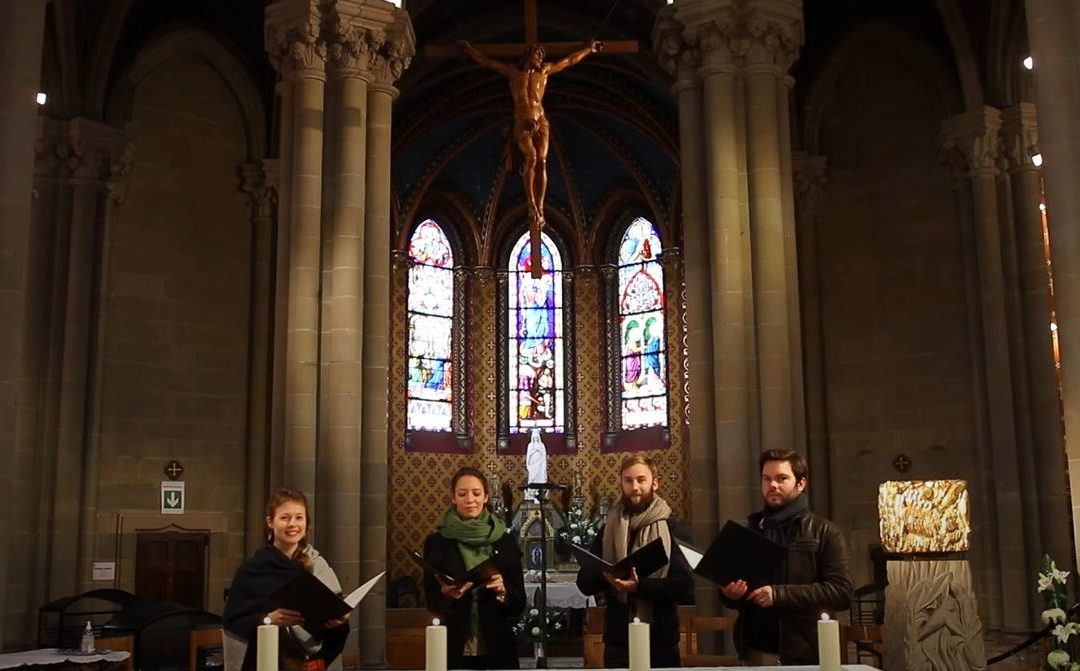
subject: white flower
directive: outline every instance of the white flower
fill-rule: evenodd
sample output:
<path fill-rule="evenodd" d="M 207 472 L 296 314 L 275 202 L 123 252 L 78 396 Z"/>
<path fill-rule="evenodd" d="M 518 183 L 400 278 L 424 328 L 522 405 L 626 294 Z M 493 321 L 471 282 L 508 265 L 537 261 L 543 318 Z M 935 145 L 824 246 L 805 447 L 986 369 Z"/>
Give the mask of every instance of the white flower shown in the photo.
<path fill-rule="evenodd" d="M 1052 577 L 1054 581 L 1064 585 L 1067 581 L 1070 571 L 1062 571 L 1056 568 L 1052 568 Z"/>
<path fill-rule="evenodd" d="M 1066 651 L 1060 650 L 1054 650 L 1047 655 L 1047 662 L 1053 669 L 1064 669 L 1068 668 L 1071 660 L 1069 655 Z"/>
<path fill-rule="evenodd" d="M 1076 623 L 1070 623 L 1068 624 L 1059 624 L 1054 627 L 1052 631 L 1053 636 L 1057 638 L 1062 643 L 1066 643 L 1071 635 L 1076 633 Z"/>
<path fill-rule="evenodd" d="M 530 617 L 534 617 L 538 615 L 539 613 L 538 609 L 532 607 L 529 611 L 529 615 Z"/>
<path fill-rule="evenodd" d="M 1053 576 L 1046 574 L 1040 574 L 1038 580 L 1038 586 L 1037 591 L 1040 592 L 1050 591 L 1053 586 Z"/>
<path fill-rule="evenodd" d="M 575 544 L 580 545 L 581 543 L 581 537 L 577 535 L 576 535 L 572 537 L 572 542 Z"/>
<path fill-rule="evenodd" d="M 540 635 L 540 628 L 535 626 L 531 629 L 531 632 L 530 632 L 532 636 L 537 637 Z M 1067 659 L 1067 654 L 1066 657 Z"/>
<path fill-rule="evenodd" d="M 1041 615 L 1045 624 L 1058 623 L 1065 623 L 1067 618 L 1065 611 L 1059 608 L 1052 608 L 1043 611 Z"/>

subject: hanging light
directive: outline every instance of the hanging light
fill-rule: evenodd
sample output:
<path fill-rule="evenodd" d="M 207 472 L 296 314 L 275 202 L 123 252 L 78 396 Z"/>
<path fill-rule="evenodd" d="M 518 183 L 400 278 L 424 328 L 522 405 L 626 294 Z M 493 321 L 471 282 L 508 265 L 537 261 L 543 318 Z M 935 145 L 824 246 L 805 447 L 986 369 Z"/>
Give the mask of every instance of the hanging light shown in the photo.
<path fill-rule="evenodd" d="M 1045 212 L 1046 210 L 1046 205 L 1045 203 L 1041 203 L 1040 202 L 1039 207 L 1040 212 Z"/>
<path fill-rule="evenodd" d="M 36 102 L 39 106 L 43 106 L 47 100 L 47 94 L 44 92 L 38 92 L 36 95 Z"/>
<path fill-rule="evenodd" d="M 1022 64 L 1025 69 L 1029 70 L 1033 70 L 1034 64 L 1033 58 L 1030 56 L 1028 56 L 1023 59 Z"/>
<path fill-rule="evenodd" d="M 1041 167 L 1043 163 L 1043 158 L 1041 153 L 1036 153 L 1032 155 L 1032 162 L 1035 167 Z"/>

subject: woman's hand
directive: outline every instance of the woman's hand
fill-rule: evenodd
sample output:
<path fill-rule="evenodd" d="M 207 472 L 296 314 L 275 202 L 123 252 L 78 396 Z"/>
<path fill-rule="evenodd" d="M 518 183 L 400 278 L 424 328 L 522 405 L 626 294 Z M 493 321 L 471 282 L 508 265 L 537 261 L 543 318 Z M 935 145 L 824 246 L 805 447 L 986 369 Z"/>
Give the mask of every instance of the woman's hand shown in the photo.
<path fill-rule="evenodd" d="M 721 591 L 726 598 L 733 601 L 741 600 L 748 593 L 748 585 L 745 580 L 740 579 L 722 586 Z"/>
<path fill-rule="evenodd" d="M 459 600 L 467 591 L 473 587 L 473 583 L 470 581 L 460 585 L 456 585 L 446 582 L 437 576 L 440 586 L 440 591 L 445 598 L 452 600 Z"/>
<path fill-rule="evenodd" d="M 350 613 L 346 613 L 343 617 L 336 619 L 332 619 L 327 621 L 325 625 L 326 629 L 331 629 L 339 627 L 345 624 L 348 621 Z"/>
<path fill-rule="evenodd" d="M 503 577 L 500 573 L 494 573 L 485 585 L 485 588 L 495 593 L 496 599 L 500 602 L 505 602 L 507 594 L 505 583 Z"/>
<path fill-rule="evenodd" d="M 269 623 L 280 627 L 284 627 L 300 625 L 304 625 L 304 619 L 301 613 L 294 610 L 279 608 L 267 614 L 266 619 L 269 619 Z"/>

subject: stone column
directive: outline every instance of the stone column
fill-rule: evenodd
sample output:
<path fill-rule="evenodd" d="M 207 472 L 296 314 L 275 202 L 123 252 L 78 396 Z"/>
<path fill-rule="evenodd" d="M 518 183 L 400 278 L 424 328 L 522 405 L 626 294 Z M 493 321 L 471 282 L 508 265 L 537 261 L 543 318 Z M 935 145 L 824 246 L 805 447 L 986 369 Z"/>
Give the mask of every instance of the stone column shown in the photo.
<path fill-rule="evenodd" d="M 18 500 L 31 501 L 12 465 L 16 457 L 27 459 L 31 454 L 17 453 L 17 413 L 23 400 L 20 391 L 24 363 L 23 350 L 26 278 L 31 232 L 31 211 L 36 113 L 35 97 L 40 79 L 45 10 L 45 2 L 5 3 L 0 13 L 4 20 L 0 24 L 0 223 L 0 269 L 0 407 L 0 448 L 7 456 L 8 466 L 0 469 L 0 489 L 11 494 L 17 508 L 9 506 L 0 513 L 0 522 L 9 532 L 9 542 L 18 544 L 25 540 L 31 518 L 21 516 L 28 512 Z M 7 571 L 12 552 L 3 552 L 0 557 L 0 645 L 22 643 L 33 640 L 32 626 L 36 619 L 24 600 L 26 576 L 19 571 Z"/>
<path fill-rule="evenodd" d="M 269 493 L 270 481 L 269 439 L 270 433 L 270 399 L 272 335 L 274 322 L 273 311 L 272 265 L 274 257 L 273 243 L 276 219 L 278 172 L 279 165 L 277 159 L 266 159 L 258 163 L 243 165 L 240 170 L 241 190 L 248 195 L 252 236 L 251 315 L 247 416 L 247 448 L 245 490 L 245 557 L 265 545 L 265 522 L 263 506 Z"/>
<path fill-rule="evenodd" d="M 842 497 L 842 492 L 821 484 L 833 482 L 828 449 L 828 439 L 821 294 L 818 251 L 818 220 L 824 213 L 823 203 L 827 164 L 826 157 L 796 153 L 793 158 L 794 196 L 798 235 L 797 245 L 802 315 L 801 330 L 805 371 L 806 427 L 806 449 L 811 475 L 816 477 L 819 486 L 808 488 L 812 510 L 831 518 L 834 498 Z"/>
<path fill-rule="evenodd" d="M 1080 109 L 1080 75 L 1075 67 L 1080 54 L 1080 11 L 1075 4 L 1066 0 L 1025 0 L 1029 42 L 1034 61 L 1040 145 L 1044 159 L 1043 171 L 1051 243 L 1054 254 L 1055 301 L 1059 326 L 1058 337 L 1062 355 L 1062 390 L 1066 428 L 1080 426 L 1080 365 L 1069 365 L 1070 353 L 1080 352 L 1080 164 L 1075 160 L 1080 154 L 1080 127 L 1076 122 Z M 1080 441 L 1066 443 L 1071 487 L 1073 538 L 1077 537 L 1080 521 Z M 1075 558 L 1080 557 L 1080 546 L 1075 546 Z"/>
<path fill-rule="evenodd" d="M 712 291 L 708 241 L 710 232 L 706 203 L 702 83 L 696 71 L 701 62 L 697 51 L 684 37 L 684 26 L 676 20 L 674 5 L 667 5 L 660 10 L 654 32 L 654 50 L 659 56 L 661 63 L 676 79 L 672 89 L 678 103 L 685 292 L 687 353 L 690 482 L 695 538 L 709 538 L 719 526 L 717 510 L 716 434 L 714 388 L 713 325 L 711 317 Z M 697 603 L 715 607 L 716 593 L 709 585 L 698 585 Z"/>
<path fill-rule="evenodd" d="M 56 372 L 57 396 L 55 459 L 52 486 L 47 490 L 52 498 L 52 520 L 45 527 L 51 535 L 50 551 L 52 559 L 48 598 L 56 598 L 78 592 L 81 580 L 89 577 L 88 567 L 82 564 L 72 565 L 71 557 L 77 557 L 81 516 L 79 491 L 86 483 L 77 483 L 74 489 L 56 484 L 70 481 L 70 473 L 82 473 L 88 440 L 86 429 L 93 353 L 90 349 L 93 306 L 96 299 L 93 282 L 100 272 L 100 253 L 108 179 L 119 163 L 130 160 L 131 148 L 124 132 L 119 129 L 78 117 L 66 124 L 71 155 L 68 161 L 71 205 L 69 222 L 57 221 L 57 229 L 66 231 L 66 266 L 55 269 L 60 285 L 54 299 L 64 312 L 53 328 L 59 337 L 61 368 Z"/>
<path fill-rule="evenodd" d="M 319 316 L 323 130 L 326 49 L 319 32 L 320 20 L 318 3 L 314 0 L 280 0 L 266 8 L 266 45 L 273 65 L 291 85 L 291 183 L 289 199 L 289 282 L 284 402 L 284 477 L 286 482 L 304 491 L 314 504 L 319 343 Z"/>
<path fill-rule="evenodd" d="M 789 338 L 789 302 L 796 298 L 789 295 L 788 268 L 795 260 L 789 260 L 785 243 L 784 178 L 782 164 L 779 87 L 795 56 L 795 52 L 801 41 L 801 2 L 751 2 L 744 26 L 745 64 L 741 71 L 746 86 L 747 164 L 750 205 L 751 252 L 757 356 L 757 372 L 761 422 L 761 449 L 792 449 L 794 432 L 791 348 Z M 786 95 L 783 100 L 786 112 Z"/>
<path fill-rule="evenodd" d="M 737 110 L 736 67 L 728 38 L 714 21 L 694 25 L 687 16 L 683 21 L 693 36 L 701 57 L 701 66 L 698 73 L 703 85 L 704 153 L 706 211 L 708 232 L 709 283 L 712 289 L 710 310 L 705 314 L 711 321 L 713 363 L 715 442 L 710 448 L 716 451 L 714 475 L 718 493 L 717 519 L 742 517 L 754 507 L 756 487 L 749 487 L 756 465 L 752 454 L 758 450 L 752 438 L 750 397 L 752 380 L 752 324 L 748 322 L 752 299 L 749 286 L 748 215 L 743 189 L 739 151 L 744 140 Z M 684 7 L 677 5 L 677 16 Z"/>
<path fill-rule="evenodd" d="M 408 66 L 415 51 L 415 36 L 406 10 L 395 9 L 382 41 L 373 52 L 371 67 L 373 79 L 368 92 L 365 234 L 363 292 L 363 376 L 361 448 L 361 571 L 366 577 L 386 568 L 388 456 L 389 305 L 391 266 L 390 175 L 392 103 L 398 93 L 393 84 Z M 364 666 L 382 665 L 385 661 L 385 610 L 384 591 L 382 586 L 360 606 L 360 646 Z"/>
<path fill-rule="evenodd" d="M 1016 475 L 1020 466 L 1016 443 L 1016 431 L 1006 309 L 1006 302 L 998 205 L 997 178 L 1000 155 L 1000 111 L 985 106 L 944 121 L 942 135 L 942 147 L 947 156 L 969 176 L 971 188 L 972 215 L 978 271 L 978 294 L 981 319 L 981 335 L 989 443 L 986 447 L 994 487 L 992 491 L 993 511 L 999 535 L 997 546 L 1002 604 L 1003 627 L 1019 630 L 1028 626 L 1028 590 L 1018 588 L 1029 583 L 1028 568 L 1025 561 L 1025 526 L 1020 504 L 1021 494 Z"/>
<path fill-rule="evenodd" d="M 1065 562 L 1072 552 L 1072 540 L 1068 511 L 1069 500 L 1066 488 L 1069 476 L 1060 469 L 1066 448 L 1060 418 L 1060 402 L 1050 328 L 1050 278 L 1040 206 L 1042 202 L 1042 176 L 1031 160 L 1038 144 L 1035 106 L 1029 103 L 1021 103 L 1003 111 L 1003 131 L 1005 150 L 1012 190 L 1013 216 L 1015 225 L 1021 299 L 1023 354 L 1026 358 L 1027 383 L 1030 391 L 1031 436 L 1033 453 L 1030 461 L 1035 468 L 1036 488 L 1029 496 L 1037 501 L 1040 537 L 1038 553 L 1046 553 Z"/>

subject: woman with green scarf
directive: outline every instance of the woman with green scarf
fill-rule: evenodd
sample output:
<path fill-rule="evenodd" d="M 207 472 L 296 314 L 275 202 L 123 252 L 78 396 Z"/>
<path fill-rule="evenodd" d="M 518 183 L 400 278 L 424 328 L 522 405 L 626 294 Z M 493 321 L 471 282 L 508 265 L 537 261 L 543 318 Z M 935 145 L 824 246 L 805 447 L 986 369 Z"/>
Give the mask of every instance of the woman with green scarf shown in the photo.
<path fill-rule="evenodd" d="M 447 628 L 447 667 L 455 669 L 518 669 L 517 647 L 513 627 L 525 606 L 524 584 L 520 549 L 503 521 L 488 510 L 489 491 L 486 477 L 476 468 L 464 467 L 451 478 L 451 507 L 441 517 L 434 532 L 425 540 L 424 559 L 447 575 L 462 579 L 459 584 L 450 584 L 430 570 L 424 572 L 428 608 L 441 616 Z M 485 579 L 466 579 L 471 571 L 488 561 L 496 567 L 494 572 L 484 571 Z"/>

